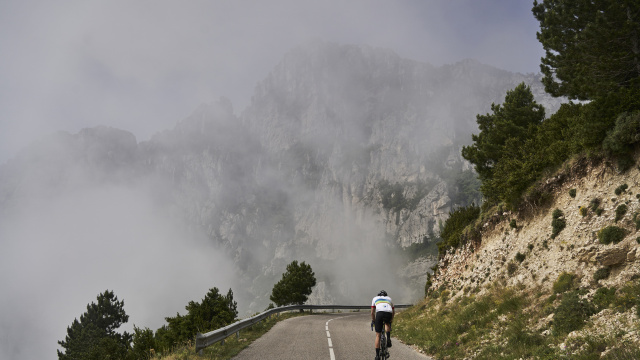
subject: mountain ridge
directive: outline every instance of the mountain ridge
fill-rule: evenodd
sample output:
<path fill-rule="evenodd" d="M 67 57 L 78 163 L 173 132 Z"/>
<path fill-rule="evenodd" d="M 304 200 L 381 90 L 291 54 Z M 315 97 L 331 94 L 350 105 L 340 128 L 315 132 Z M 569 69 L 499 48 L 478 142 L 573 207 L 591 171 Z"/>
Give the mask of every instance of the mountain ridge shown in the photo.
<path fill-rule="evenodd" d="M 316 43 L 293 49 L 256 88 L 251 104 L 237 116 L 226 98 L 199 107 L 190 116 L 148 140 L 137 143 L 130 133 L 106 128 L 86 129 L 75 135 L 66 134 L 60 162 L 53 160 L 55 177 L 68 184 L 65 175 L 79 174 L 75 182 L 109 179 L 112 173 L 124 174 L 120 181 L 152 185 L 138 185 L 158 194 L 159 203 L 227 252 L 237 265 L 244 285 L 238 296 L 257 299 L 252 308 L 264 307 L 273 281 L 293 258 L 313 263 L 316 273 L 327 272 L 319 282 L 328 291 L 327 296 L 340 300 L 358 298 L 374 285 L 367 274 L 369 266 L 395 252 L 390 261 L 396 269 L 407 265 L 401 249 L 418 243 L 434 249 L 439 223 L 446 218 L 451 207 L 468 203 L 477 195 L 463 193 L 461 183 L 472 178 L 471 166 L 460 157 L 459 148 L 470 140 L 470 135 L 476 128 L 475 115 L 489 110 L 490 104 L 501 101 L 506 91 L 526 79 L 534 89 L 543 89 L 538 77 L 511 73 L 468 60 L 449 66 L 437 67 L 401 58 L 391 51 L 362 46 Z M 424 275 L 415 270 L 408 284 L 402 284 L 395 273 L 385 279 L 406 302 L 417 296 L 435 259 L 421 262 Z M 3 207 L 14 196 L 21 176 L 45 178 L 28 172 L 19 175 L 9 165 L 0 167 Z M 29 169 L 33 161 L 47 162 L 52 153 L 45 151 L 20 166 Z M 340 279 L 339 273 L 353 274 L 353 279 Z M 555 105 L 557 100 L 542 96 L 541 100 Z M 110 146 L 91 146 L 106 141 Z"/>

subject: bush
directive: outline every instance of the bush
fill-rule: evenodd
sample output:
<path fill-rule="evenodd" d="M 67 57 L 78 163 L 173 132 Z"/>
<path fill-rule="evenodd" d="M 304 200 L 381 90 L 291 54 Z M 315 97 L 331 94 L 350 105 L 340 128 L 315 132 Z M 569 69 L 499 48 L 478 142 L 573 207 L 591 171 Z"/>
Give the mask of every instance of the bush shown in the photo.
<path fill-rule="evenodd" d="M 511 228 L 516 229 L 517 229 L 517 224 L 516 219 L 512 219 L 510 222 L 510 224 L 509 224 Z"/>
<path fill-rule="evenodd" d="M 507 266 L 507 271 L 509 276 L 511 276 L 515 273 L 517 269 L 517 265 L 513 262 L 510 262 Z"/>
<path fill-rule="evenodd" d="M 595 212 L 598 208 L 601 202 L 602 201 L 598 198 L 593 198 L 595 199 L 592 199 L 589 206 L 591 210 Z"/>
<path fill-rule="evenodd" d="M 638 217 L 638 213 L 636 212 L 633 217 L 633 221 L 635 225 L 635 229 L 638 230 L 640 230 L 640 218 Z"/>
<path fill-rule="evenodd" d="M 577 193 L 577 190 L 575 189 L 570 189 L 569 192 L 570 197 L 575 198 Z"/>
<path fill-rule="evenodd" d="M 640 306 L 640 283 L 634 282 L 627 283 L 624 287 L 619 290 L 618 295 L 614 300 L 613 303 L 614 306 L 623 310 L 628 310 L 635 306 Z M 640 313 L 637 314 L 640 316 Z"/>
<path fill-rule="evenodd" d="M 624 239 L 628 232 L 627 230 L 616 226 L 608 226 L 598 231 L 597 236 L 600 243 L 605 244 L 609 244 L 613 243 L 616 244 Z"/>
<path fill-rule="evenodd" d="M 620 204 L 616 209 L 615 223 L 622 219 L 627 212 L 628 210 L 628 208 L 626 204 Z"/>
<path fill-rule="evenodd" d="M 438 245 L 439 252 L 442 253 L 449 248 L 455 248 L 459 245 L 465 228 L 477 220 L 480 213 L 480 208 L 474 204 L 472 204 L 466 207 L 461 207 L 449 212 L 449 217 L 446 221 L 440 235 L 443 240 Z"/>
<path fill-rule="evenodd" d="M 621 171 L 625 171 L 634 165 L 633 156 L 633 147 L 640 139 L 640 112 L 637 111 L 632 113 L 624 113 L 619 115 L 616 120 L 614 128 L 608 132 L 606 137 L 603 142 L 602 147 L 608 154 L 614 156 L 618 161 L 618 166 Z"/>
<path fill-rule="evenodd" d="M 582 217 L 586 216 L 588 212 L 588 211 L 586 207 L 581 206 L 579 209 L 579 212 Z"/>
<path fill-rule="evenodd" d="M 629 186 L 625 183 L 626 184 L 621 185 L 615 189 L 614 193 L 619 196 L 620 195 L 626 191 L 628 187 Z"/>
<path fill-rule="evenodd" d="M 557 334 L 567 334 L 573 331 L 578 330 L 584 325 L 586 319 L 588 319 L 595 311 L 594 307 L 588 300 L 580 298 L 579 294 L 575 291 L 564 294 L 560 304 L 556 309 L 553 323 L 554 329 Z"/>
<path fill-rule="evenodd" d="M 555 281 L 553 285 L 553 289 L 554 293 L 563 293 L 571 289 L 573 285 L 573 283 L 576 277 L 575 275 L 571 273 L 563 272 L 564 273 L 560 274 L 556 281 Z"/>
<path fill-rule="evenodd" d="M 610 268 L 608 267 L 601 267 L 603 268 L 599 268 L 594 274 L 594 280 L 597 281 L 605 279 L 609 277 L 610 273 Z"/>
<path fill-rule="evenodd" d="M 598 311 L 608 308 L 611 303 L 615 300 L 616 289 L 612 288 L 602 287 L 597 290 L 593 297 L 592 303 Z"/>
<path fill-rule="evenodd" d="M 564 219 L 564 215 L 562 211 L 559 209 L 555 209 L 552 214 L 552 233 L 551 237 L 554 238 L 566 227 L 566 220 Z"/>
<path fill-rule="evenodd" d="M 595 212 L 596 212 L 596 215 L 600 216 L 604 211 L 605 210 L 601 208 L 597 208 Z"/>
<path fill-rule="evenodd" d="M 519 252 L 518 252 L 515 257 L 516 260 L 521 263 L 525 260 L 526 256 L 526 255 Z"/>

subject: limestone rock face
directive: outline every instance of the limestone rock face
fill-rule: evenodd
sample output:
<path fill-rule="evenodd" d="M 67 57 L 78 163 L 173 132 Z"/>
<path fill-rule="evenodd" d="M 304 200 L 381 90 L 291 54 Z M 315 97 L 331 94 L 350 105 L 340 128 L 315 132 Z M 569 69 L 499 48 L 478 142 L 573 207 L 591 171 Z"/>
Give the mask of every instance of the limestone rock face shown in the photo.
<path fill-rule="evenodd" d="M 627 246 L 615 246 L 615 247 L 604 249 L 598 252 L 596 256 L 596 261 L 602 266 L 609 266 L 621 264 L 627 261 L 627 258 L 629 254 L 629 250 Z"/>

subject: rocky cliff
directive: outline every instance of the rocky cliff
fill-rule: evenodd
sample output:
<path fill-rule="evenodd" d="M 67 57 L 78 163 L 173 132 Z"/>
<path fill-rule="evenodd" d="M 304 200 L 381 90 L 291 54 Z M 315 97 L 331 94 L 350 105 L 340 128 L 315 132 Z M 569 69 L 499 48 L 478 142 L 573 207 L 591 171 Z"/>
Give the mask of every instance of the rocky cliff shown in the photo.
<path fill-rule="evenodd" d="M 105 128 L 87 129 L 75 135 L 61 133 L 22 153 L 0 169 L 0 198 L 3 210 L 20 201 L 22 195 L 36 191 L 58 193 L 98 182 L 141 184 L 156 196 L 158 206 L 185 220 L 190 231 L 202 231 L 233 258 L 243 282 L 239 294 L 255 300 L 253 308 L 265 307 L 271 287 L 290 260 L 309 261 L 319 278 L 318 292 L 312 301 L 356 301 L 385 282 L 405 302 L 420 294 L 429 268 L 435 263 L 435 246 L 439 225 L 453 207 L 479 200 L 471 168 L 460 156 L 460 147 L 470 142 L 470 134 L 476 131 L 475 115 L 488 112 L 492 103 L 501 103 L 506 92 L 523 81 L 531 86 L 537 100 L 551 112 L 559 107 L 559 101 L 544 94 L 539 76 L 510 73 L 470 60 L 440 67 L 401 58 L 389 50 L 316 42 L 292 50 L 257 87 L 249 107 L 236 116 L 230 102 L 224 99 L 200 106 L 191 116 L 141 144 L 127 131 Z M 386 267 L 403 270 L 397 272 L 377 271 Z M 399 278 L 410 278 L 413 282 L 403 285 Z"/>

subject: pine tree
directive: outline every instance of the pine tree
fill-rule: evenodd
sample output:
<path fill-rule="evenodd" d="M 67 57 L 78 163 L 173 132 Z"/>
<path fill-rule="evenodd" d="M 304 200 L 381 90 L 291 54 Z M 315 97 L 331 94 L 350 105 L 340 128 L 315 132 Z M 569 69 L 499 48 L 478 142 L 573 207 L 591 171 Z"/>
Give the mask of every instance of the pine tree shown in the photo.
<path fill-rule="evenodd" d="M 299 264 L 296 260 L 287 265 L 286 271 L 279 282 L 274 285 L 270 299 L 278 306 L 290 305 L 294 304 L 301 305 L 307 301 L 308 297 L 312 292 L 312 287 L 316 285 L 316 278 L 311 266 L 303 262 Z"/>
<path fill-rule="evenodd" d="M 638 87 L 640 75 L 640 3 L 636 0 L 544 0 L 534 1 L 533 14 L 541 24 L 537 36 L 547 53 L 542 60 L 541 69 L 544 75 L 543 81 L 546 91 L 555 96 L 566 96 L 572 99 L 592 100 L 611 92 L 616 92 L 621 88 Z"/>
<path fill-rule="evenodd" d="M 539 125 L 545 119 L 545 112 L 543 107 L 535 102 L 533 95 L 529 86 L 522 83 L 512 90 L 507 92 L 503 105 L 491 104 L 493 114 L 477 115 L 477 122 L 481 133 L 472 135 L 473 144 L 462 148 L 462 156 L 475 165 L 475 169 L 480 179 L 484 184 L 493 178 L 495 166 L 505 155 L 514 151 L 513 147 L 525 142 L 531 132 L 531 128 Z"/>
<path fill-rule="evenodd" d="M 237 318 L 238 313 L 237 308 L 237 303 L 233 299 L 233 293 L 231 288 L 225 296 L 220 293 L 218 288 L 213 287 L 205 296 L 201 302 L 190 301 L 186 307 L 187 314 L 183 316 L 178 313 L 175 317 L 165 317 L 168 324 L 159 329 L 156 334 L 156 339 L 160 348 L 168 348 L 176 344 L 192 340 L 198 332 L 203 333 L 226 326 L 234 322 Z"/>
<path fill-rule="evenodd" d="M 86 312 L 80 316 L 80 320 L 76 319 L 67 329 L 67 335 L 64 340 L 58 342 L 65 352 L 57 351 L 59 360 L 125 359 L 130 346 L 132 336 L 126 332 L 120 334 L 115 331 L 129 319 L 124 310 L 124 301 L 119 301 L 112 291 L 107 290 L 97 296 L 97 303 L 88 304 Z"/>

